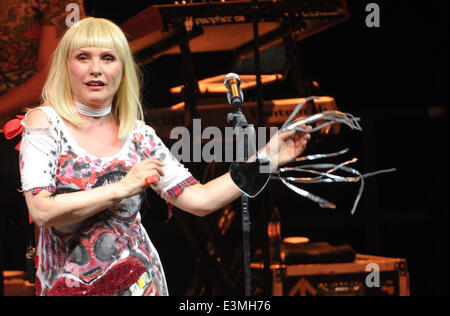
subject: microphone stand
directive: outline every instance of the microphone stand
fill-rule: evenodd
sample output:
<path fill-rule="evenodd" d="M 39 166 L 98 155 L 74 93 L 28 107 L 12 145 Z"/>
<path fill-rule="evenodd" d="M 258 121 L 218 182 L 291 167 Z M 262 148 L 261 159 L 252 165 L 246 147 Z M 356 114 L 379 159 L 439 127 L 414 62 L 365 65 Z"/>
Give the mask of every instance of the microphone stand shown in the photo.
<path fill-rule="evenodd" d="M 256 12 L 258 8 L 258 0 L 252 0 L 252 7 L 256 10 L 252 16 L 253 32 L 254 65 L 256 78 L 257 104 L 257 121 L 259 127 L 265 126 L 263 102 L 263 91 L 261 77 L 261 63 L 260 46 L 259 23 L 259 18 Z M 265 216 L 270 213 L 265 203 L 263 209 L 262 224 L 265 232 L 263 236 L 263 245 L 262 250 L 264 266 L 264 289 L 267 295 L 271 287 L 270 282 L 272 278 L 271 275 L 270 264 L 269 245 L 267 233 L 268 223 L 268 216 Z"/>
<path fill-rule="evenodd" d="M 242 220 L 243 242 L 244 270 L 245 296 L 251 296 L 251 263 L 250 240 L 250 236 L 251 226 L 249 210 L 249 196 L 243 193 L 241 197 Z M 236 147 L 237 149 L 241 148 L 239 142 L 243 141 L 244 149 L 243 155 L 244 161 L 247 161 L 249 157 L 248 147 L 250 136 L 250 141 L 255 140 L 255 133 L 254 126 L 248 123 L 244 114 L 242 112 L 241 105 L 239 102 L 238 105 L 234 104 L 234 113 L 229 113 L 227 118 L 229 123 L 234 123 L 236 128 L 243 130 L 243 137 L 237 137 Z"/>

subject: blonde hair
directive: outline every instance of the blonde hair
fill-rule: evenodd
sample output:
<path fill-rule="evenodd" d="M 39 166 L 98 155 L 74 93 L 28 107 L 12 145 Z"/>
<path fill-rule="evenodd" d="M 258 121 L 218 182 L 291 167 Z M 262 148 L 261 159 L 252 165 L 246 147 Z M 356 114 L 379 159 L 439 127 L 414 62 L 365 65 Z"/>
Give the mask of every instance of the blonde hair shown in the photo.
<path fill-rule="evenodd" d="M 81 20 L 70 27 L 63 36 L 53 55 L 48 77 L 42 91 L 42 98 L 44 105 L 52 106 L 60 116 L 75 125 L 79 126 L 85 123 L 76 110 L 73 99 L 69 76 L 69 59 L 73 50 L 84 47 L 98 47 L 114 49 L 118 55 L 123 67 L 123 76 L 113 102 L 113 112 L 119 122 L 119 138 L 126 138 L 133 128 L 136 120 L 143 120 L 144 117 L 140 97 L 140 72 L 134 60 L 127 40 L 121 29 L 114 23 L 106 19 L 89 17 Z"/>

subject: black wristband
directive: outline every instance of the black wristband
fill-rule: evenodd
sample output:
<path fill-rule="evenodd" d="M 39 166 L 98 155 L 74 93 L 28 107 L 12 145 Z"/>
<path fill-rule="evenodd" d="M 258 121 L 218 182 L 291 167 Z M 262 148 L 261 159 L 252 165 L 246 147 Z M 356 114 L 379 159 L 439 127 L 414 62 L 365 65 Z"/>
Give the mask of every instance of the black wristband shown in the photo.
<path fill-rule="evenodd" d="M 268 161 L 262 162 L 259 160 L 257 160 L 253 162 L 234 162 L 230 164 L 229 170 L 231 178 L 240 191 L 252 198 L 257 196 L 265 187 L 270 179 L 271 173 L 267 172 L 261 172 L 261 166 L 268 166 L 270 162 Z"/>

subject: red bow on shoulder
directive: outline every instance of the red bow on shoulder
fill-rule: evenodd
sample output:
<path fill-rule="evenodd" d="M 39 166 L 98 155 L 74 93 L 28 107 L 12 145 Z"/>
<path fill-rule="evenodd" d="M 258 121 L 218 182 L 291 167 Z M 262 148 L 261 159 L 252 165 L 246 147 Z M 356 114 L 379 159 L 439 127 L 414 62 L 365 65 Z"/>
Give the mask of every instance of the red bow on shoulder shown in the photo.
<path fill-rule="evenodd" d="M 5 124 L 3 128 L 4 134 L 6 139 L 11 139 L 15 137 L 23 132 L 24 128 L 21 123 L 22 121 L 25 117 L 24 115 L 17 115 L 16 118 L 9 121 Z M 21 139 L 20 141 L 15 147 L 16 150 L 20 151 Z"/>

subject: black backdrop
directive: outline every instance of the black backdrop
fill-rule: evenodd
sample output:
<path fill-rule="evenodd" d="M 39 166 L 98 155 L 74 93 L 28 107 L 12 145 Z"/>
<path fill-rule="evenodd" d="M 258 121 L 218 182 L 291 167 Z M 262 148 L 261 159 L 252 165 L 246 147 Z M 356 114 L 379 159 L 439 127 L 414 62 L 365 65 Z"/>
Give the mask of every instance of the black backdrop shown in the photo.
<path fill-rule="evenodd" d="M 359 158 L 358 169 L 364 172 L 396 167 L 397 173 L 370 178 L 355 216 L 348 214 L 357 191 L 357 186 L 341 186 L 318 188 L 321 195 L 337 203 L 338 207 L 334 212 L 325 211 L 274 183 L 253 204 L 252 215 L 254 231 L 258 234 L 261 202 L 280 208 L 283 236 L 304 235 L 315 241 L 327 241 L 334 244 L 350 244 L 357 252 L 383 256 L 406 258 L 411 276 L 411 295 L 448 295 L 448 21 L 448 1 L 375 1 L 381 7 L 381 28 L 367 28 L 365 7 L 370 1 L 349 0 L 350 20 L 298 43 L 297 52 L 306 82 L 314 80 L 320 84 L 320 89 L 313 92 L 334 97 L 339 109 L 361 117 L 364 131 L 358 134 L 344 130 L 340 135 L 320 140 L 313 137 L 307 153 L 323 152 L 350 147 L 353 155 Z M 201 241 L 203 234 L 198 232 L 199 223 L 209 223 L 211 219 L 198 220 L 176 211 L 174 219 L 165 224 L 165 203 L 150 193 L 151 211 L 145 211 L 144 223 L 163 260 L 171 294 L 184 295 L 195 273 L 196 251 L 181 228 L 180 221 L 187 224 L 193 235 Z M 144 68 L 146 87 L 144 93 L 146 107 L 167 107 L 179 102 L 179 97 L 170 95 L 169 88 L 182 83 L 180 72 L 181 59 L 177 56 L 164 56 Z M 90 15 L 109 18 L 118 24 L 148 6 L 150 2 L 121 4 L 109 1 L 85 0 L 86 10 Z M 203 78 L 236 70 L 230 53 L 213 53 L 208 54 L 194 54 L 193 59 L 197 78 Z M 264 89 L 264 99 L 297 97 L 293 83 L 287 80 L 277 86 Z M 7 268 L 21 266 L 23 244 L 16 235 L 16 256 L 5 258 Z M 204 165 L 187 165 L 198 179 L 202 179 Z M 168 1 L 152 1 L 156 4 L 171 3 Z M 218 272 L 213 268 L 210 275 Z M 232 238 L 239 239 L 239 233 Z"/>

